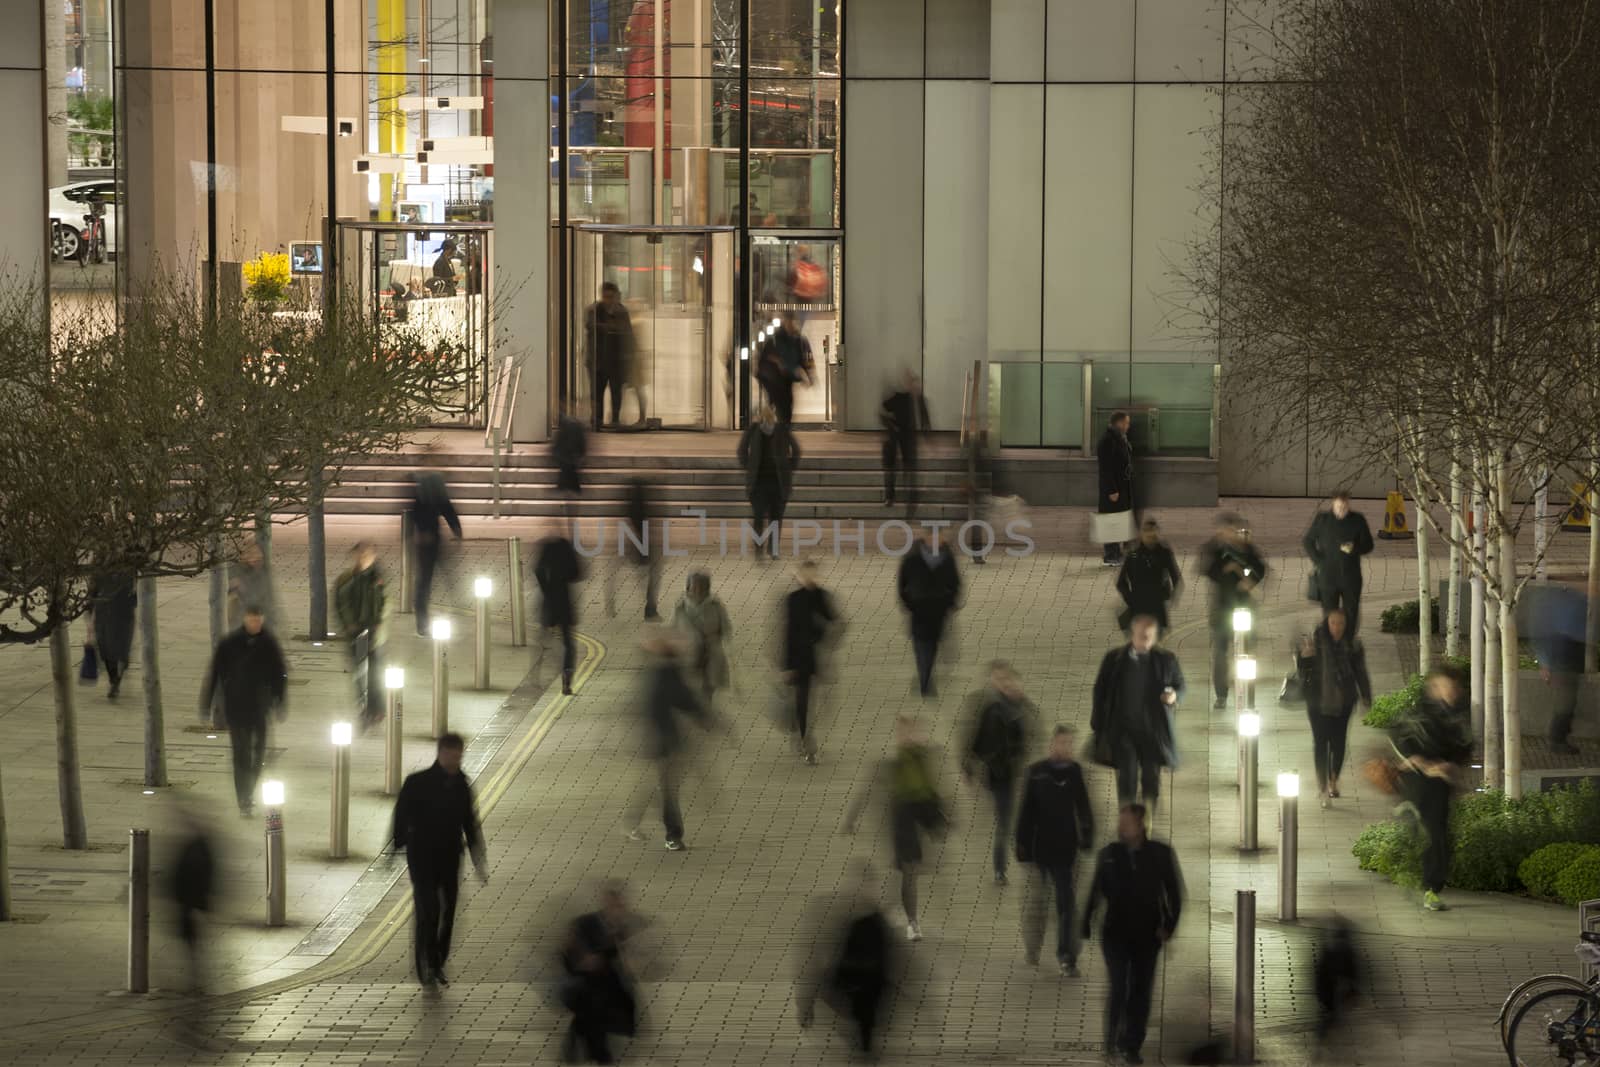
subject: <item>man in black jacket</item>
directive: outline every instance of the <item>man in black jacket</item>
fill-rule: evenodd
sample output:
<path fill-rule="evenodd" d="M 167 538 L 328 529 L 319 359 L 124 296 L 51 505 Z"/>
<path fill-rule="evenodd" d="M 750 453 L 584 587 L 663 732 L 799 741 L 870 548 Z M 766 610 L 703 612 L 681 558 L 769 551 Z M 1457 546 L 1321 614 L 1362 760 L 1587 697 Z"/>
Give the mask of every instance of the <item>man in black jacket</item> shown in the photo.
<path fill-rule="evenodd" d="M 880 410 L 880 419 L 885 431 L 883 447 L 884 479 L 884 504 L 892 508 L 896 502 L 895 470 L 897 455 L 905 473 L 906 504 L 908 517 L 913 513 L 917 502 L 917 459 L 919 435 L 928 428 L 930 421 L 926 401 L 917 378 L 911 371 L 906 370 L 899 387 L 888 390 Z"/>
<path fill-rule="evenodd" d="M 617 583 L 621 575 L 623 562 L 644 570 L 645 598 L 644 621 L 655 621 L 660 618 L 657 601 L 662 557 L 666 545 L 656 545 L 652 539 L 663 540 L 666 536 L 665 520 L 652 517 L 654 503 L 650 489 L 643 478 L 631 478 L 627 487 L 626 508 L 623 531 L 619 533 L 618 551 L 621 559 L 616 560 L 607 568 L 606 587 L 606 611 L 609 618 L 616 614 L 615 600 Z"/>
<path fill-rule="evenodd" d="M 1173 714 L 1186 685 L 1175 654 L 1156 646 L 1156 622 L 1148 616 L 1139 616 L 1132 621 L 1129 644 L 1105 654 L 1094 685 L 1092 723 L 1099 744 L 1106 746 L 1115 765 L 1119 806 L 1134 803 L 1141 791 L 1146 805 L 1153 809 L 1159 796 L 1161 768 L 1177 766 Z"/>
<path fill-rule="evenodd" d="M 413 522 L 412 535 L 415 547 L 414 608 L 418 636 L 430 637 L 429 607 L 434 573 L 440 558 L 442 544 L 441 523 L 446 523 L 457 541 L 462 540 L 462 525 L 448 493 L 443 475 L 436 470 L 423 470 L 416 473 L 414 499 L 412 507 Z M 430 457 L 436 452 L 435 446 L 430 444 L 426 451 Z"/>
<path fill-rule="evenodd" d="M 1118 840 L 1099 852 L 1082 926 L 1082 936 L 1089 937 L 1094 916 L 1102 900 L 1107 908 L 1100 936 L 1110 978 L 1105 1050 L 1108 1057 L 1120 1052 L 1128 1064 L 1143 1064 L 1141 1050 L 1146 1035 L 1158 954 L 1174 933 L 1182 909 L 1183 887 L 1175 853 L 1168 845 L 1147 839 L 1145 807 L 1135 804 L 1123 806 L 1119 815 Z"/>
<path fill-rule="evenodd" d="M 771 535 L 768 551 L 771 558 L 777 558 L 780 552 L 782 518 L 793 487 L 793 476 L 801 457 L 800 448 L 787 422 L 781 420 L 770 405 L 763 405 L 757 420 L 744 430 L 737 448 L 737 460 L 744 470 L 747 496 L 752 508 L 757 538 Z"/>
<path fill-rule="evenodd" d="M 1018 678 L 1008 663 L 997 659 L 991 663 L 988 687 L 970 697 L 968 708 L 969 734 L 963 761 L 963 772 L 968 780 L 980 775 L 994 802 L 995 826 L 993 845 L 993 866 L 996 883 L 1005 884 L 1017 782 L 1026 754 L 1033 744 L 1038 711 L 1025 695 Z"/>
<path fill-rule="evenodd" d="M 581 1044 L 589 1061 L 606 1065 L 613 1062 L 608 1043 L 609 1034 L 633 1035 L 636 1023 L 636 999 L 622 949 L 639 925 L 627 907 L 621 882 L 611 882 L 604 888 L 602 908 L 573 920 L 560 956 L 567 977 L 562 986 L 562 1001 L 574 1014 L 564 1045 L 563 1062 L 578 1062 L 578 1049 Z"/>
<path fill-rule="evenodd" d="M 960 576 L 948 544 L 935 544 L 925 529 L 904 558 L 899 569 L 897 587 L 900 601 L 908 613 L 920 694 L 925 697 L 932 695 L 934 668 L 938 647 L 943 637 L 948 617 L 956 608 L 961 588 Z"/>
<path fill-rule="evenodd" d="M 232 748 L 236 796 L 241 815 L 253 814 L 255 788 L 265 759 L 268 711 L 275 709 L 280 722 L 286 717 L 285 703 L 287 666 L 281 648 L 272 633 L 264 627 L 262 609 L 256 604 L 245 609 L 243 625 L 220 642 L 214 652 L 200 695 L 200 717 L 211 718 L 220 695 L 222 715 L 229 732 Z"/>
<path fill-rule="evenodd" d="M 1176 597 L 1181 581 L 1181 574 L 1173 550 L 1161 539 L 1159 525 L 1152 517 L 1142 521 L 1140 539 L 1123 561 L 1116 583 L 1117 590 L 1125 602 L 1125 609 L 1118 617 L 1120 627 L 1126 632 L 1135 616 L 1143 614 L 1155 618 L 1161 632 L 1169 628 L 1169 605 Z"/>
<path fill-rule="evenodd" d="M 1098 511 L 1102 514 L 1132 511 L 1134 507 L 1132 482 L 1133 472 L 1132 451 L 1127 434 L 1132 421 L 1126 412 L 1118 411 L 1112 415 L 1107 428 L 1100 439 L 1097 448 L 1099 487 Z M 1121 564 L 1122 556 L 1122 544 L 1106 542 L 1103 546 L 1103 563 L 1108 566 Z"/>
<path fill-rule="evenodd" d="M 783 680 L 794 688 L 795 716 L 803 759 L 809 766 L 817 763 L 814 733 L 808 731 L 810 699 L 814 679 L 820 672 L 819 648 L 839 619 L 830 596 L 816 581 L 817 566 L 813 559 L 805 559 L 798 565 L 799 586 L 785 597 L 782 663 Z"/>
<path fill-rule="evenodd" d="M 1047 901 L 1052 887 L 1057 924 L 1057 961 L 1064 976 L 1076 977 L 1080 946 L 1075 918 L 1075 866 L 1079 852 L 1091 849 L 1094 840 L 1092 811 L 1081 766 L 1073 759 L 1074 730 L 1067 725 L 1055 726 L 1047 758 L 1030 766 L 1025 775 L 1016 835 L 1017 860 L 1034 866 L 1037 873 L 1030 881 L 1023 911 L 1024 946 L 1029 965 L 1037 965 L 1046 926 Z"/>
<path fill-rule="evenodd" d="M 684 714 L 704 728 L 712 728 L 717 721 L 685 681 L 681 668 L 681 644 L 674 635 L 652 634 L 643 641 L 643 649 L 652 660 L 645 682 L 644 705 L 647 756 L 656 764 L 657 774 L 656 788 L 661 792 L 666 851 L 685 850 L 683 817 L 678 802 L 678 792 L 688 740 L 679 716 Z M 638 827 L 651 792 L 648 787 L 638 793 L 625 816 L 629 840 L 640 841 L 645 839 Z"/>
<path fill-rule="evenodd" d="M 615 283 L 605 282 L 602 286 L 599 300 L 587 309 L 585 317 L 585 347 L 594 375 L 593 387 L 594 427 L 599 430 L 604 422 L 606 391 L 610 390 L 610 424 L 614 428 L 619 424 L 622 395 L 628 376 L 634 342 L 634 335 L 628 310 L 621 300 L 620 289 Z"/>
<path fill-rule="evenodd" d="M 1317 585 L 1324 614 L 1337 608 L 1344 611 L 1349 633 L 1353 639 L 1358 634 L 1359 604 L 1362 587 L 1361 557 L 1373 551 L 1374 543 L 1368 522 L 1360 512 L 1351 510 L 1349 491 L 1339 490 L 1332 495 L 1330 511 L 1318 511 L 1301 544 L 1314 566 Z"/>
<path fill-rule="evenodd" d="M 1245 520 L 1237 514 L 1225 513 L 1218 517 L 1216 534 L 1202 547 L 1199 556 L 1200 572 L 1213 584 L 1209 616 L 1212 639 L 1212 680 L 1218 709 L 1225 708 L 1232 681 L 1233 612 L 1240 607 L 1255 612 L 1253 593 L 1268 572 L 1265 562 L 1251 541 Z"/>
<path fill-rule="evenodd" d="M 559 631 L 563 649 L 561 672 L 563 695 L 570 695 L 576 656 L 573 628 L 577 621 L 572 586 L 584 577 L 584 564 L 570 537 L 571 522 L 569 518 L 566 530 L 541 542 L 534 566 L 534 576 L 541 594 L 540 617 L 541 632 L 539 637 L 537 657 L 539 664 L 543 662 L 547 637 L 552 629 Z"/>
<path fill-rule="evenodd" d="M 393 855 L 404 849 L 413 889 L 416 926 L 416 965 L 419 981 L 427 989 L 450 984 L 442 968 L 448 956 L 459 889 L 461 854 L 468 849 L 480 883 L 487 881 L 485 851 L 471 784 L 460 768 L 465 744 L 459 734 L 447 733 L 438 739 L 435 764 L 406 778 L 396 802 L 392 834 Z"/>

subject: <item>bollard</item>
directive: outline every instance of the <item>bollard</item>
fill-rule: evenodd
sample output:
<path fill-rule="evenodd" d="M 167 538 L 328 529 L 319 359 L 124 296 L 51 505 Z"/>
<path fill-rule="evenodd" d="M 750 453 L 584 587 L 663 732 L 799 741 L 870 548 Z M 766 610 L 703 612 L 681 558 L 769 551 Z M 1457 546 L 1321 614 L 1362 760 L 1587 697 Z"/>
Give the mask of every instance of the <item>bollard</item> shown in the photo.
<path fill-rule="evenodd" d="M 433 641 L 433 688 L 432 723 L 433 737 L 438 738 L 448 731 L 448 703 L 449 667 L 446 649 L 452 633 L 451 621 L 447 618 L 437 618 L 430 624 Z"/>
<path fill-rule="evenodd" d="M 350 722 L 333 723 L 331 728 L 333 751 L 333 773 L 330 815 L 329 858 L 342 859 L 348 856 L 349 797 L 350 781 L 350 747 L 352 740 L 352 728 Z"/>
<path fill-rule="evenodd" d="M 513 647 L 523 647 L 527 645 L 525 604 L 521 563 L 521 545 L 519 537 L 513 536 L 508 539 L 509 585 L 509 592 L 511 603 L 512 641 Z"/>
<path fill-rule="evenodd" d="M 1260 725 L 1260 715 L 1247 711 L 1239 716 L 1238 728 L 1240 751 L 1239 784 L 1240 825 L 1239 834 L 1239 847 L 1245 851 L 1255 851 L 1258 847 L 1258 756 Z"/>
<path fill-rule="evenodd" d="M 1279 896 L 1279 921 L 1294 921 L 1297 917 L 1297 871 L 1299 775 L 1293 772 L 1285 772 L 1278 775 L 1278 791 L 1280 799 Z"/>
<path fill-rule="evenodd" d="M 401 513 L 401 549 L 399 591 L 400 601 L 399 614 L 405 614 L 411 612 L 413 596 L 412 589 L 413 578 L 411 562 L 414 518 L 412 512 L 408 510 Z"/>
<path fill-rule="evenodd" d="M 286 925 L 286 858 L 283 828 L 282 808 L 285 798 L 285 790 L 282 781 L 270 780 L 262 784 L 262 800 L 266 809 L 265 836 L 267 875 L 267 926 L 280 927 Z"/>
<path fill-rule="evenodd" d="M 149 831 L 145 829 L 130 829 L 128 958 L 127 973 L 127 988 L 130 993 L 147 993 L 149 989 L 149 910 L 150 868 Z"/>
<path fill-rule="evenodd" d="M 1237 890 L 1236 894 L 1235 913 L 1235 962 L 1233 1028 L 1234 1062 L 1238 1064 L 1252 1064 L 1255 1059 L 1255 929 L 1256 899 L 1254 890 Z"/>
<path fill-rule="evenodd" d="M 399 667 L 386 667 L 384 677 L 387 698 L 385 748 L 385 780 L 384 791 L 386 795 L 397 796 L 402 784 L 403 706 L 404 670 Z"/>
<path fill-rule="evenodd" d="M 475 690 L 487 690 L 490 686 L 490 626 L 488 614 L 489 599 L 492 594 L 492 581 L 486 577 L 477 577 L 474 582 L 475 610 Z"/>

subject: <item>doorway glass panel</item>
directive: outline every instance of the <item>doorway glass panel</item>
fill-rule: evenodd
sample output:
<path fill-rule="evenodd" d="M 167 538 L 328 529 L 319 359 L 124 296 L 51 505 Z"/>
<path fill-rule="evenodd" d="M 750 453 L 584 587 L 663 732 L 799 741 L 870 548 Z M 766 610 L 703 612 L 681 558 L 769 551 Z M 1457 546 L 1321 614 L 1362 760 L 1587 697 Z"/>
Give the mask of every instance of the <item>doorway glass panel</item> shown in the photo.
<path fill-rule="evenodd" d="M 794 234 L 765 232 L 752 235 L 751 305 L 753 310 L 752 374 L 766 334 L 783 329 L 783 317 L 792 315 L 811 352 L 813 364 L 809 383 L 797 383 L 794 393 L 794 422 L 799 425 L 821 425 L 831 422 L 833 410 L 833 366 L 837 363 L 840 332 L 839 294 L 841 241 L 837 231 Z M 752 386 L 752 396 L 760 396 L 760 386 Z"/>

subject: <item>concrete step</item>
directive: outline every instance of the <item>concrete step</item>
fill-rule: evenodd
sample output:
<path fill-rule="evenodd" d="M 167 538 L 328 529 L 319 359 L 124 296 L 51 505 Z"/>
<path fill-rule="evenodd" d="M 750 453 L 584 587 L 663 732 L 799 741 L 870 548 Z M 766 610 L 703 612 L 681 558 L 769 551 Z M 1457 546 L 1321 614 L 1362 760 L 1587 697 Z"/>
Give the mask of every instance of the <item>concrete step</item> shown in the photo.
<path fill-rule="evenodd" d="M 736 467 L 699 469 L 589 468 L 582 472 L 584 486 L 623 486 L 639 476 L 652 484 L 673 485 L 725 485 L 743 487 L 745 473 Z M 882 469 L 858 470 L 819 470 L 803 467 L 794 474 L 796 486 L 882 487 Z M 394 467 L 363 464 L 344 468 L 340 474 L 341 484 L 373 483 L 396 484 L 398 472 Z M 500 470 L 502 484 L 555 486 L 557 471 L 552 467 L 513 467 Z M 495 474 L 490 467 L 439 467 L 449 486 L 491 485 Z M 929 470 L 919 469 L 920 484 L 930 488 L 946 487 L 957 488 L 964 484 L 966 477 L 963 471 Z"/>
<path fill-rule="evenodd" d="M 740 469 L 735 455 L 730 449 L 726 454 L 676 455 L 652 453 L 642 441 L 639 453 L 611 452 L 591 457 L 591 469 L 654 469 L 659 470 L 706 469 Z M 409 468 L 430 467 L 441 469 L 458 468 L 490 468 L 495 464 L 492 453 L 442 452 L 426 456 L 401 452 L 364 457 L 362 465 Z M 850 471 L 881 470 L 881 459 L 874 447 L 861 454 L 843 454 L 802 451 L 801 469 Z M 515 452 L 501 453 L 501 468 L 555 469 L 547 447 L 539 446 Z M 923 470 L 963 471 L 966 463 L 960 456 L 948 453 L 922 455 L 918 464 Z"/>
<path fill-rule="evenodd" d="M 735 484 L 652 485 L 652 496 L 656 500 L 672 504 L 698 505 L 704 503 L 733 502 L 744 503 L 747 499 L 743 482 Z M 812 485 L 796 484 L 790 502 L 870 504 L 882 499 L 882 485 Z M 348 499 L 408 501 L 412 498 L 412 485 L 402 482 L 357 482 L 343 483 L 328 492 L 328 499 Z M 556 498 L 553 485 L 506 482 L 499 488 L 502 499 L 536 500 Z M 630 490 L 624 485 L 587 485 L 582 495 L 585 500 L 621 504 L 627 500 Z M 965 498 L 959 487 L 921 485 L 918 497 L 931 502 L 959 503 Z M 452 499 L 459 497 L 493 499 L 493 488 L 485 483 L 453 486 Z"/>
<path fill-rule="evenodd" d="M 902 508 L 889 509 L 875 502 L 854 504 L 795 500 L 789 504 L 785 513 L 786 519 L 886 521 L 905 517 Z M 328 499 L 325 510 L 330 515 L 372 516 L 399 516 L 403 501 L 381 498 L 342 497 Z M 748 519 L 751 513 L 748 503 L 741 501 L 712 502 L 657 503 L 657 513 L 668 518 L 681 517 L 682 508 L 703 508 L 710 519 Z M 552 498 L 536 499 L 504 499 L 499 509 L 501 516 L 560 518 L 567 513 L 563 502 Z M 927 501 L 918 505 L 918 518 L 956 522 L 966 520 L 965 504 Z M 621 518 L 623 508 L 606 502 L 584 500 L 577 505 L 575 513 L 581 518 Z M 458 513 L 464 516 L 482 517 L 494 514 L 494 503 L 489 499 L 465 498 L 453 500 Z"/>

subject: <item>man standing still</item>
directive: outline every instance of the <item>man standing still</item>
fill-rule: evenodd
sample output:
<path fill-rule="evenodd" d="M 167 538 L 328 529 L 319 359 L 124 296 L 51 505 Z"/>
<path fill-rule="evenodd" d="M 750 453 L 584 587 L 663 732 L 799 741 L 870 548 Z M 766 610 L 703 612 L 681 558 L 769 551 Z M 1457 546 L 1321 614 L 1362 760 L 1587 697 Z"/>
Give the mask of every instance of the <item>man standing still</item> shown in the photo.
<path fill-rule="evenodd" d="M 450 984 L 443 968 L 449 952 L 459 890 L 461 854 L 468 849 L 479 881 L 487 882 L 486 856 L 472 788 L 461 767 L 465 743 L 459 734 L 447 733 L 438 738 L 435 763 L 406 777 L 396 802 L 392 834 L 393 854 L 404 849 L 414 895 L 416 968 L 419 981 L 426 990 Z"/>
<path fill-rule="evenodd" d="M 415 480 L 415 495 L 412 509 L 416 567 L 414 595 L 414 606 L 418 636 L 431 637 L 429 609 L 434 574 L 441 555 L 442 539 L 440 524 L 446 523 L 457 541 L 462 539 L 461 523 L 448 493 L 443 475 L 435 470 L 418 471 Z M 436 450 L 431 444 L 426 451 L 431 456 Z"/>
<path fill-rule="evenodd" d="M 993 871 L 996 884 L 1005 884 L 1017 779 L 1022 769 L 1025 755 L 1032 746 L 1038 711 L 1024 694 L 1018 678 L 1008 663 L 997 659 L 991 663 L 987 689 L 973 695 L 969 705 L 969 735 L 963 762 L 963 773 L 968 781 L 980 776 L 994 803 Z"/>
<path fill-rule="evenodd" d="M 905 370 L 899 387 L 888 390 L 881 406 L 880 417 L 885 433 L 883 448 L 884 480 L 884 504 L 892 508 L 896 503 L 896 483 L 895 472 L 897 457 L 905 476 L 905 495 L 908 517 L 914 513 L 917 501 L 917 461 L 919 437 L 930 425 L 927 405 L 919 380 L 910 370 Z"/>
<path fill-rule="evenodd" d="M 1030 879 L 1023 911 L 1024 948 L 1029 965 L 1037 965 L 1045 931 L 1047 902 L 1052 887 L 1057 921 L 1057 960 L 1064 977 L 1077 977 L 1080 945 L 1075 914 L 1075 868 L 1079 852 L 1091 849 L 1094 840 L 1092 811 L 1081 766 L 1074 760 L 1074 731 L 1067 725 L 1057 725 L 1052 735 L 1048 757 L 1028 767 L 1024 780 L 1016 837 L 1017 861 L 1035 866 L 1036 876 Z"/>
<path fill-rule="evenodd" d="M 1143 1064 L 1141 1051 L 1147 1028 L 1159 951 L 1174 933 L 1182 909 L 1183 887 L 1175 853 L 1168 845 L 1148 839 L 1145 807 L 1132 803 L 1120 809 L 1117 840 L 1100 851 L 1081 929 L 1085 939 L 1091 934 L 1093 918 L 1103 900 L 1106 912 L 1100 935 L 1109 978 L 1105 1050 L 1108 1057 L 1120 1052 L 1127 1064 Z"/>
<path fill-rule="evenodd" d="M 222 715 L 228 729 L 232 748 L 236 797 L 241 815 L 253 814 L 256 784 L 265 761 L 268 712 L 274 709 L 280 723 L 286 716 L 287 665 L 275 636 L 264 627 L 262 610 L 257 604 L 246 607 L 242 626 L 221 641 L 215 650 L 201 691 L 199 705 L 202 719 L 210 719 L 220 693 Z"/>
<path fill-rule="evenodd" d="M 1133 457 L 1128 435 L 1131 419 L 1127 412 L 1117 411 L 1112 416 L 1097 446 L 1099 489 L 1098 511 L 1102 514 L 1129 512 L 1133 511 Z M 1121 564 L 1123 545 L 1117 542 L 1109 542 L 1103 545 L 1103 565 L 1116 566 Z"/>
<path fill-rule="evenodd" d="M 1159 795 L 1161 769 L 1177 766 L 1174 713 L 1186 685 L 1176 655 L 1156 646 L 1156 623 L 1150 616 L 1139 616 L 1132 621 L 1129 643 L 1104 655 L 1093 689 L 1092 729 L 1109 747 L 1115 765 L 1119 805 L 1133 804 L 1142 792 L 1145 804 L 1153 810 Z"/>
<path fill-rule="evenodd" d="M 838 618 L 830 596 L 816 581 L 817 566 L 814 560 L 805 559 L 798 566 L 799 586 L 787 595 L 784 603 L 783 680 L 794 689 L 795 720 L 804 762 L 814 766 L 817 762 L 817 749 L 813 733 L 808 730 L 813 681 L 820 672 L 819 648 Z"/>
<path fill-rule="evenodd" d="M 1361 557 L 1374 551 L 1374 543 L 1368 522 L 1360 512 L 1351 510 L 1349 491 L 1339 490 L 1332 495 L 1330 510 L 1317 514 L 1303 538 L 1302 546 L 1313 563 L 1323 614 L 1339 608 L 1345 613 L 1348 632 L 1353 639 L 1358 633 L 1360 595 L 1363 583 Z"/>
<path fill-rule="evenodd" d="M 772 559 L 780 555 L 782 522 L 787 502 L 792 491 L 794 474 L 801 457 L 799 445 L 788 424 L 782 421 L 771 405 L 763 405 L 756 420 L 742 434 L 736 453 L 739 464 L 744 470 L 747 497 L 751 505 L 757 537 L 771 535 L 768 552 Z"/>
<path fill-rule="evenodd" d="M 898 575 L 898 593 L 902 606 L 907 609 L 920 695 L 924 697 L 932 696 L 934 671 L 938 648 L 944 636 L 948 617 L 956 609 L 961 589 L 960 577 L 953 555 L 946 543 L 935 544 L 925 529 L 902 561 Z"/>
<path fill-rule="evenodd" d="M 585 316 L 585 343 L 594 372 L 594 424 L 597 429 L 604 425 L 605 393 L 610 388 L 610 426 L 614 429 L 619 424 L 622 394 L 627 378 L 634 337 L 629 314 L 621 299 L 619 287 L 613 281 L 602 284 L 599 300 L 590 306 Z"/>

